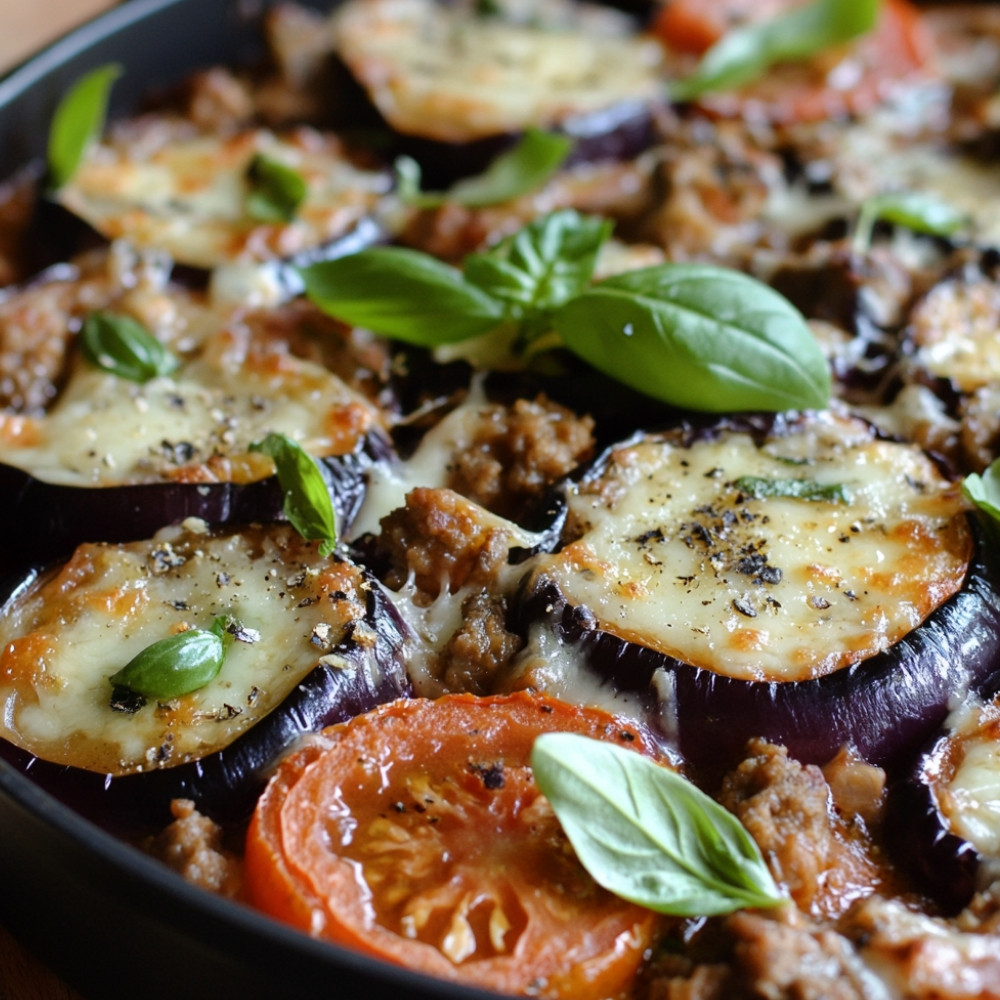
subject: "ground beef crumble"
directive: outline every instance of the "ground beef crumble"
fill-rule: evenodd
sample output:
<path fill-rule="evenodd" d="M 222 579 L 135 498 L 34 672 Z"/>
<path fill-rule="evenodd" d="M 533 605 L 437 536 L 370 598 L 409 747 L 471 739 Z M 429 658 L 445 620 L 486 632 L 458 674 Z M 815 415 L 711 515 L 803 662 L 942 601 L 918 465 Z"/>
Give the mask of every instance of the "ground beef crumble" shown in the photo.
<path fill-rule="evenodd" d="M 499 567 L 507 561 L 511 540 L 511 530 L 503 523 L 450 489 L 416 488 L 407 495 L 405 504 L 384 518 L 381 523 L 382 530 L 377 542 L 379 555 L 389 563 L 383 579 L 394 590 L 400 590 L 411 577 L 418 591 L 432 600 L 445 590 L 453 593 L 464 587 L 481 587 L 494 577 Z"/>
<path fill-rule="evenodd" d="M 192 800 L 176 799 L 170 804 L 174 820 L 146 846 L 148 852 L 177 872 L 189 882 L 213 892 L 232 898 L 239 894 L 242 881 L 242 872 L 239 858 L 222 847 L 222 829 L 210 819 L 197 811 Z"/>
<path fill-rule="evenodd" d="M 503 517 L 516 517 L 527 503 L 569 473 L 592 454 L 594 422 L 541 396 L 533 401 L 519 399 L 510 407 L 496 405 L 483 408 L 473 441 L 465 451 L 454 457 L 447 486 Z"/>

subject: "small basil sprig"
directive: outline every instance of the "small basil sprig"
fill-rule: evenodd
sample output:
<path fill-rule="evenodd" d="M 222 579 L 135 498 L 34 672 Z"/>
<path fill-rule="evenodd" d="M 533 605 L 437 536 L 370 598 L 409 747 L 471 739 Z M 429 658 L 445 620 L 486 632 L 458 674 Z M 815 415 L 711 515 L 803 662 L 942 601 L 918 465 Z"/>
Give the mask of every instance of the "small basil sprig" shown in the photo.
<path fill-rule="evenodd" d="M 307 195 L 307 186 L 305 180 L 297 171 L 278 160 L 258 152 L 251 161 L 247 169 L 248 190 L 245 204 L 247 215 L 255 221 L 266 223 L 283 223 L 292 221 Z"/>
<path fill-rule="evenodd" d="M 780 295 L 747 275 L 711 265 L 668 264 L 620 275 L 590 286 L 600 247 L 611 231 L 608 222 L 565 210 L 539 218 L 486 252 L 468 256 L 462 272 L 418 251 L 380 247 L 301 269 L 307 295 L 325 312 L 349 323 L 431 349 L 485 336 L 493 350 L 479 342 L 468 357 L 489 357 L 493 366 L 523 361 L 543 348 L 562 345 L 608 375 L 664 402 L 699 410 L 757 409 L 774 411 L 827 405 L 831 381 L 826 362 L 803 317 Z"/>
<path fill-rule="evenodd" d="M 108 64 L 94 69 L 76 81 L 63 97 L 55 110 L 49 132 L 47 152 L 48 182 L 53 189 L 58 189 L 68 182 L 76 171 L 90 144 L 103 130 L 111 88 L 123 70 L 118 64 Z"/>
<path fill-rule="evenodd" d="M 851 499 L 850 490 L 843 484 L 821 484 L 812 480 L 798 479 L 772 479 L 750 476 L 746 476 L 735 480 L 734 487 L 754 499 L 775 498 L 786 498 L 810 501 L 824 501 L 838 503 L 849 503 Z"/>
<path fill-rule="evenodd" d="M 624 899 L 664 914 L 688 917 L 721 915 L 740 909 L 773 907 L 786 902 L 775 884 L 755 842 L 736 818 L 681 776 L 632 751 L 575 734 L 551 733 L 537 737 L 530 757 L 536 783 L 551 804 L 582 865 L 600 885 Z"/>
<path fill-rule="evenodd" d="M 113 689 L 112 704 L 128 703 L 122 692 L 164 700 L 174 699 L 205 687 L 219 674 L 234 637 L 230 629 L 235 621 L 228 616 L 217 616 L 209 629 L 191 629 L 160 640 L 145 648 L 109 679 Z"/>
<path fill-rule="evenodd" d="M 672 82 L 668 88 L 670 98 L 679 101 L 693 100 L 708 92 L 736 89 L 762 76 L 776 62 L 802 60 L 849 41 L 871 30 L 876 22 L 880 5 L 879 0 L 813 0 L 808 5 L 794 8 L 774 19 L 751 23 L 729 32 L 707 51 L 692 75 Z"/>
<path fill-rule="evenodd" d="M 284 496 L 283 512 L 297 532 L 305 539 L 320 541 L 319 554 L 325 557 L 334 551 L 337 541 L 335 517 L 331 497 L 321 470 L 315 459 L 296 442 L 281 433 L 270 433 L 263 441 L 251 443 L 249 451 L 267 454 L 275 462 L 277 476 Z"/>
<path fill-rule="evenodd" d="M 450 203 L 472 208 L 501 204 L 542 187 L 563 163 L 573 144 L 568 137 L 532 129 L 527 131 L 514 147 L 497 157 L 482 174 L 460 180 L 445 192 L 424 192 L 420 191 L 421 173 L 419 164 L 410 157 L 399 157 L 395 164 L 398 192 L 403 202 L 422 208 L 431 208 Z"/>
<path fill-rule="evenodd" d="M 927 193 L 916 191 L 902 191 L 877 195 L 867 199 L 861 205 L 852 240 L 853 249 L 859 253 L 865 252 L 871 243 L 874 226 L 879 220 L 907 228 L 915 232 L 935 236 L 947 237 L 953 235 L 969 223 L 968 215 L 953 206 Z"/>
<path fill-rule="evenodd" d="M 105 371 L 127 380 L 142 383 L 157 377 L 171 374 L 179 365 L 179 360 L 139 322 L 128 316 L 105 311 L 91 313 L 85 320 L 80 333 L 80 345 L 83 354 L 91 363 Z"/>

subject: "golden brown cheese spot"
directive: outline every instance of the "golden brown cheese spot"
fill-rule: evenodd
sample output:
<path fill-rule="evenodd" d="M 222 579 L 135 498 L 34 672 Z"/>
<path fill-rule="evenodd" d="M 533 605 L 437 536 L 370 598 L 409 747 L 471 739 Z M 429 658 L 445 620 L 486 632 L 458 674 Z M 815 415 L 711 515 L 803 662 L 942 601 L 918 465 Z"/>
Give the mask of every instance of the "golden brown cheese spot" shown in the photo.
<path fill-rule="evenodd" d="M 879 440 L 863 422 L 827 415 L 807 419 L 758 445 L 748 434 L 731 431 L 684 446 L 678 436 L 651 437 L 615 450 L 603 471 L 571 491 L 569 525 L 578 538 L 555 556 L 541 559 L 535 572 L 554 580 L 571 605 L 589 608 L 602 629 L 700 667 L 742 679 L 799 680 L 830 673 L 889 648 L 961 587 L 973 545 L 960 493 L 917 447 Z M 745 482 L 785 484 L 776 495 L 757 495 Z M 821 490 L 811 499 L 786 494 L 790 484 Z"/>

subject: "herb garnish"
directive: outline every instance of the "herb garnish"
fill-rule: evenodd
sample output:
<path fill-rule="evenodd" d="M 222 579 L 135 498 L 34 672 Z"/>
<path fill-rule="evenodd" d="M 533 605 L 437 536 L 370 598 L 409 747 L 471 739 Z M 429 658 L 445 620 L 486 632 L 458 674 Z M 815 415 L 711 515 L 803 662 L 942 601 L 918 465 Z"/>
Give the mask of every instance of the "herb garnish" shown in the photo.
<path fill-rule="evenodd" d="M 825 501 L 837 503 L 849 503 L 852 497 L 849 490 L 844 484 L 821 484 L 813 480 L 797 479 L 771 479 L 752 476 L 745 476 L 736 480 L 733 485 L 739 490 L 754 499 L 775 498 L 787 498 L 811 501 Z"/>
<path fill-rule="evenodd" d="M 476 339 L 469 359 L 488 358 L 491 367 L 521 367 L 542 350 L 563 346 L 609 376 L 669 404 L 714 412 L 737 409 L 773 411 L 826 406 L 831 382 L 827 364 L 803 317 L 786 299 L 756 279 L 722 267 L 696 264 L 666 264 L 627 273 L 590 285 L 601 245 L 611 233 L 608 222 L 565 210 L 539 218 L 490 250 L 467 257 L 462 272 L 418 251 L 380 247 L 301 269 L 307 296 L 327 313 L 349 323 L 420 346 L 436 348 Z"/>
<path fill-rule="evenodd" d="M 126 315 L 103 311 L 89 314 L 80 331 L 80 346 L 83 354 L 91 363 L 105 371 L 127 380 L 142 383 L 157 377 L 171 374 L 179 365 L 178 359 L 138 321 Z"/>
<path fill-rule="evenodd" d="M 620 897 L 664 914 L 690 917 L 719 915 L 750 907 L 773 907 L 786 902 L 775 884 L 755 842 L 736 818 L 681 776 L 639 754 L 602 741 L 567 733 L 549 733 L 536 738 L 530 759 L 536 782 L 551 804 L 582 865 L 599 884 Z"/>
<path fill-rule="evenodd" d="M 109 679 L 113 689 L 111 704 L 119 710 L 137 710 L 141 703 L 129 698 L 128 694 L 165 700 L 173 699 L 203 688 L 219 674 L 234 637 L 234 629 L 242 627 L 229 615 L 215 617 L 209 629 L 189 629 L 158 641 L 145 648 Z M 132 709 L 122 709 L 122 705 L 131 705 Z"/>
<path fill-rule="evenodd" d="M 862 253 L 870 247 L 874 226 L 879 220 L 907 228 L 917 233 L 945 237 L 955 234 L 969 222 L 968 216 L 953 206 L 927 193 L 916 191 L 903 191 L 876 195 L 865 200 L 861 205 L 852 240 L 852 246 L 855 252 Z"/>
<path fill-rule="evenodd" d="M 514 147 L 497 157 L 481 175 L 461 179 L 446 192 L 424 192 L 420 191 L 421 173 L 419 164 L 410 157 L 399 157 L 395 164 L 398 192 L 403 202 L 422 208 L 432 208 L 448 203 L 474 208 L 504 203 L 541 188 L 560 167 L 572 147 L 572 140 L 567 137 L 530 128 Z"/>
<path fill-rule="evenodd" d="M 778 62 L 807 59 L 830 48 L 848 42 L 872 29 L 876 22 L 880 5 L 879 0 L 813 0 L 808 5 L 794 8 L 770 20 L 751 23 L 729 32 L 706 52 L 693 74 L 669 85 L 670 98 L 679 101 L 693 100 L 708 92 L 736 89 L 764 75 L 771 66 Z"/>
<path fill-rule="evenodd" d="M 331 497 L 321 470 L 315 459 L 295 441 L 281 433 L 271 433 L 261 441 L 250 444 L 249 451 L 265 453 L 275 462 L 277 476 L 284 496 L 283 509 L 286 517 L 298 533 L 307 540 L 320 540 L 319 555 L 324 556 L 330 555 L 336 547 L 337 539 L 335 517 Z"/>
<path fill-rule="evenodd" d="M 61 99 L 54 113 L 48 137 L 47 157 L 48 181 L 52 189 L 58 189 L 68 182 L 76 171 L 90 144 L 103 130 L 111 88 L 123 70 L 118 64 L 108 64 L 94 69 L 76 81 Z"/>
<path fill-rule="evenodd" d="M 977 509 L 988 517 L 991 528 L 1000 535 L 1000 458 L 991 463 L 981 475 L 974 473 L 967 475 L 962 483 L 962 490 L 967 499 L 975 505 Z"/>
<path fill-rule="evenodd" d="M 249 186 L 245 202 L 247 215 L 255 221 L 266 223 L 285 223 L 293 220 L 307 193 L 307 185 L 301 174 L 277 159 L 257 152 L 247 168 L 247 181 Z"/>

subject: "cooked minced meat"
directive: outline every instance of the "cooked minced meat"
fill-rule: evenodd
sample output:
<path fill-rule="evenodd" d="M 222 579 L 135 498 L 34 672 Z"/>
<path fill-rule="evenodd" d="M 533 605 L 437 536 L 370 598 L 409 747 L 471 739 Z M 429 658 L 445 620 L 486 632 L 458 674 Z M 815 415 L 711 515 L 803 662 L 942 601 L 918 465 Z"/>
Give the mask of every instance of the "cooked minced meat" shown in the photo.
<path fill-rule="evenodd" d="M 496 405 L 485 407 L 481 410 L 474 437 L 467 449 L 454 457 L 448 486 L 501 516 L 514 517 L 522 510 L 526 502 L 537 496 L 591 455 L 593 447 L 593 419 L 578 416 L 566 408 L 548 400 L 544 396 L 532 401 L 519 399 L 510 407 Z"/>
<path fill-rule="evenodd" d="M 210 819 L 197 811 L 193 802 L 177 798 L 170 803 L 174 821 L 152 840 L 148 847 L 148 852 L 166 864 L 192 884 L 229 897 L 238 896 L 242 881 L 241 863 L 237 857 L 222 847 L 222 829 Z"/>

